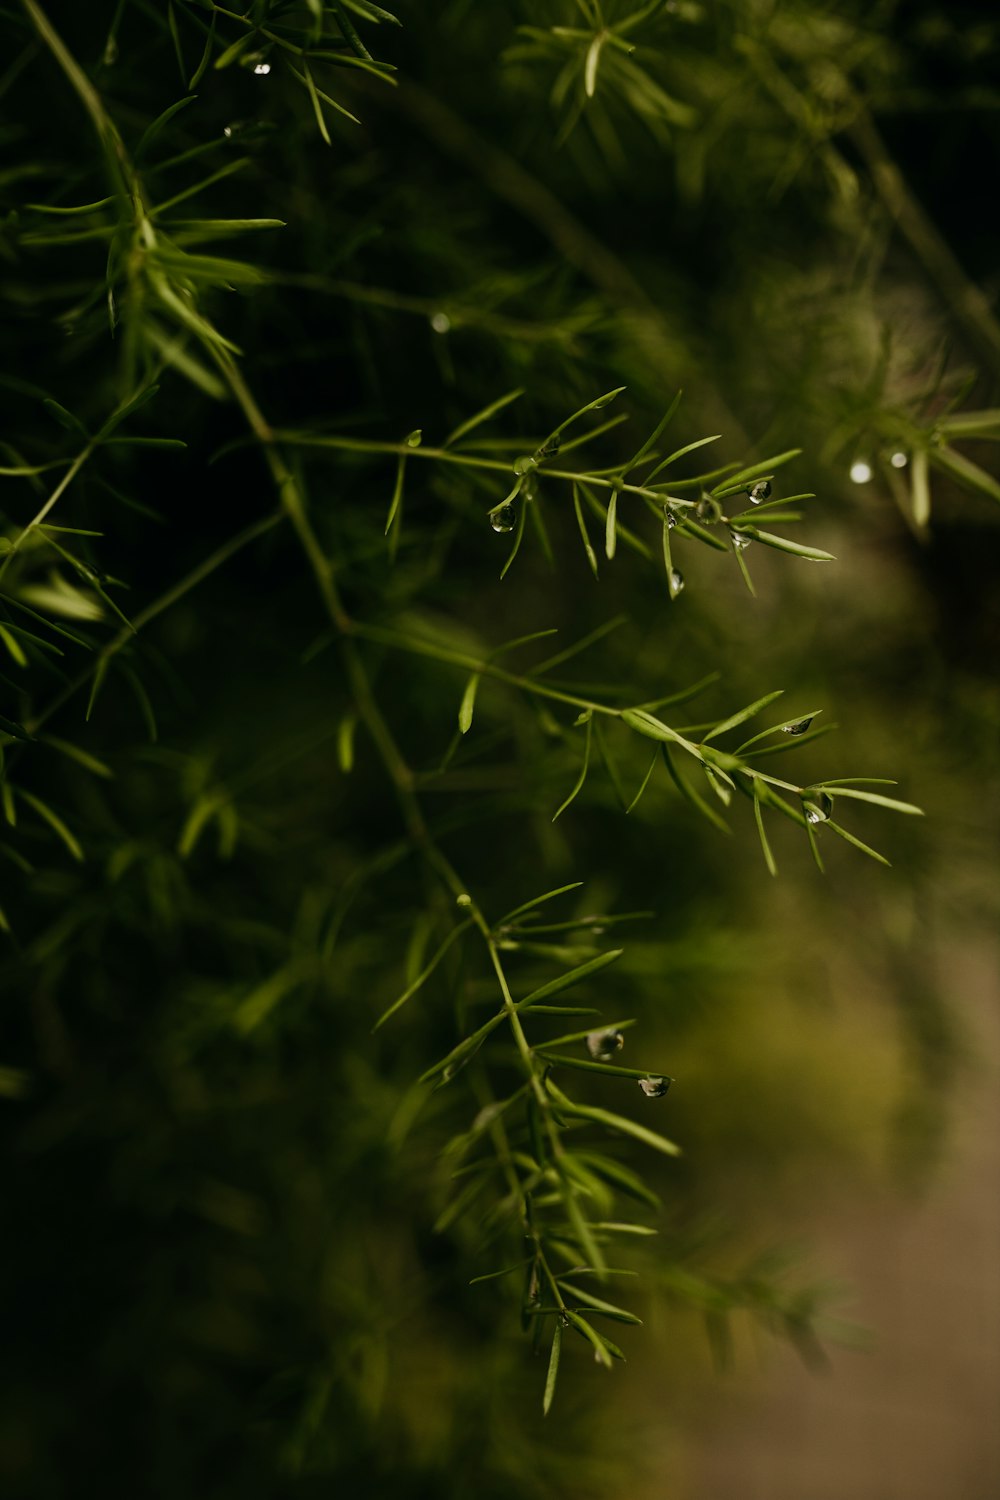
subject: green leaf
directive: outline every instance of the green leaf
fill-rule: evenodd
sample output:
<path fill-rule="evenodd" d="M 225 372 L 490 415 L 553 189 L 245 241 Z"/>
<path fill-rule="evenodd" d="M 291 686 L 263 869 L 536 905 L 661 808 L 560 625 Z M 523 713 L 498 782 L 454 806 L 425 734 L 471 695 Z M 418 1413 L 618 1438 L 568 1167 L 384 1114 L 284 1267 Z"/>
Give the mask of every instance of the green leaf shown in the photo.
<path fill-rule="evenodd" d="M 634 730 L 646 737 L 663 742 L 678 744 L 702 762 L 703 758 L 697 748 L 680 734 L 643 709 L 625 709 L 620 711 L 619 717 Z"/>
<path fill-rule="evenodd" d="M 447 953 L 452 945 L 473 923 L 470 917 L 453 927 L 428 963 L 417 977 L 404 991 L 380 1016 L 372 1029 L 376 1031 L 382 1027 L 389 1018 L 420 990 L 436 969 Z"/>
<path fill-rule="evenodd" d="M 886 866 L 891 865 L 889 860 L 829 818 L 821 826 L 831 831 L 876 861 Z"/>
<path fill-rule="evenodd" d="M 357 714 L 350 713 L 343 717 L 338 727 L 337 743 L 338 763 L 342 772 L 346 775 L 351 773 L 354 763 L 354 737 L 357 724 Z"/>
<path fill-rule="evenodd" d="M 572 890 L 578 889 L 583 885 L 583 881 L 575 881 L 558 888 L 551 890 L 531 899 L 508 912 L 502 917 L 498 926 L 504 926 L 510 924 L 515 919 L 536 907 Z"/>
<path fill-rule="evenodd" d="M 28 733 L 24 726 L 1 715 L 0 716 L 0 731 L 7 734 L 17 740 L 24 742 L 31 742 L 34 737 Z"/>
<path fill-rule="evenodd" d="M 838 797 L 852 798 L 874 804 L 905 814 L 924 816 L 923 809 L 915 805 L 880 795 L 833 783 L 823 783 L 816 786 L 816 791 L 829 791 Z"/>
<path fill-rule="evenodd" d="M 642 1320 L 634 1314 L 592 1294 L 576 1286 L 564 1281 L 560 1277 L 561 1288 L 564 1293 L 568 1293 L 588 1307 L 621 1322 L 641 1326 Z"/>
<path fill-rule="evenodd" d="M 929 455 L 931 463 L 948 473 L 966 488 L 977 492 L 995 501 L 1000 501 L 1000 482 L 979 466 L 951 447 L 931 448 Z"/>
<path fill-rule="evenodd" d="M 492 1272 L 483 1274 L 470 1279 L 469 1285 L 475 1285 L 503 1277 L 516 1271 L 522 1269 L 532 1261 L 533 1257 L 529 1256 L 514 1264 Z"/>
<path fill-rule="evenodd" d="M 599 576 L 597 558 L 589 538 L 580 502 L 580 488 L 576 481 L 572 482 L 572 492 L 574 512 L 587 559 L 596 580 Z"/>
<path fill-rule="evenodd" d="M 931 511 L 931 498 L 928 469 L 928 458 L 925 450 L 919 449 L 913 453 L 910 476 L 913 519 L 916 525 L 923 528 L 929 523 Z"/>
<path fill-rule="evenodd" d="M 776 735 L 794 727 L 806 718 L 817 718 L 823 713 L 823 708 L 811 708 L 802 714 L 796 714 L 794 718 L 787 718 L 779 724 L 774 724 L 768 729 L 764 729 L 744 741 L 736 750 L 736 754 L 741 754 L 770 735 Z M 806 734 L 789 736 L 795 744 L 800 744 L 810 737 Z"/>
<path fill-rule="evenodd" d="M 955 413 L 939 418 L 936 423 L 938 429 L 956 437 L 966 438 L 994 436 L 1000 434 L 1000 408 Z"/>
<path fill-rule="evenodd" d="M 385 533 L 387 536 L 400 515 L 403 498 L 406 456 L 401 454 L 397 459 L 395 483 L 385 527 Z"/>
<path fill-rule="evenodd" d="M 603 1125 L 621 1134 L 626 1134 L 665 1155 L 676 1156 L 681 1154 L 680 1146 L 633 1120 L 596 1107 L 579 1104 L 569 1099 L 550 1081 L 549 1088 L 562 1113 Z"/>
<path fill-rule="evenodd" d="M 548 1044 L 542 1043 L 533 1049 L 538 1056 L 554 1066 L 565 1067 L 579 1071 L 592 1072 L 638 1080 L 655 1074 L 655 1070 L 645 1069 L 632 1069 L 609 1063 L 604 1063 L 570 1055 L 553 1053 L 548 1050 Z M 662 1074 L 657 1076 L 668 1077 Z"/>
<path fill-rule="evenodd" d="M 605 953 L 583 963 L 544 984 L 516 1003 L 516 1007 L 518 1011 L 531 1009 L 537 1003 L 576 985 L 616 961 L 624 953 L 622 948 Z"/>
<path fill-rule="evenodd" d="M 63 821 L 48 805 L 35 795 L 18 788 L 18 796 L 40 816 L 49 825 L 62 841 L 73 858 L 78 861 L 84 861 L 84 852 L 78 841 Z"/>
<path fill-rule="evenodd" d="M 253 990 L 240 1003 L 232 1016 L 232 1025 L 242 1036 L 248 1036 L 264 1022 L 279 1003 L 300 984 L 304 976 L 303 963 L 299 960 L 284 966 Z"/>
<path fill-rule="evenodd" d="M 623 479 L 632 470 L 651 452 L 662 433 L 673 417 L 679 405 L 682 395 L 682 391 L 678 390 L 670 405 L 654 430 L 633 457 L 619 472 L 619 476 Z"/>
<path fill-rule="evenodd" d="M 75 761 L 93 774 L 105 779 L 114 779 L 115 772 L 104 762 L 80 748 L 51 734 L 46 734 L 40 737 L 42 743 L 46 744 Z"/>
<path fill-rule="evenodd" d="M 535 1050 L 543 1050 L 584 1040 L 592 1034 L 594 1028 L 591 1026 L 584 1030 L 557 1036 L 537 1045 Z M 638 1023 L 633 1017 L 622 1021 L 603 1021 L 599 1030 L 604 1031 L 616 1031 L 628 1029 Z M 646 1077 L 646 1072 L 641 1075 Z"/>
<path fill-rule="evenodd" d="M 523 395 L 524 387 L 518 387 L 502 396 L 459 424 L 444 441 L 442 447 L 447 449 Z"/>
<path fill-rule="evenodd" d="M 458 719 L 459 730 L 464 736 L 472 726 L 476 696 L 481 679 L 481 674 L 473 672 L 466 685 L 459 708 Z"/>
<path fill-rule="evenodd" d="M 308 82 L 305 74 L 300 72 L 293 65 L 289 65 L 290 71 L 302 82 L 307 85 L 309 92 L 317 97 L 353 123 L 360 125 L 360 120 L 350 111 L 322 89 L 310 78 Z M 328 140 L 328 136 L 324 134 L 324 139 Z M 313 106 L 318 110 L 318 104 Z M 325 121 L 322 129 L 325 131 Z"/>
<path fill-rule="evenodd" d="M 562 1321 L 556 1317 L 542 1404 L 543 1416 L 548 1414 L 551 1407 L 555 1392 L 559 1368 L 562 1340 Z"/>
<path fill-rule="evenodd" d="M 226 69 L 255 43 L 255 32 L 249 31 L 240 36 L 217 57 L 214 64 L 216 70 Z"/>
<path fill-rule="evenodd" d="M 45 408 L 55 419 L 59 424 L 69 431 L 89 441 L 89 435 L 82 422 L 58 402 L 51 398 L 44 398 L 42 403 Z"/>
<path fill-rule="evenodd" d="M 674 763 L 667 744 L 660 745 L 660 752 L 671 778 L 681 795 L 703 816 L 721 831 L 730 835 L 732 831 L 721 814 L 684 780 Z"/>
<path fill-rule="evenodd" d="M 344 37 L 357 57 L 369 61 L 373 60 L 355 28 L 346 13 L 342 4 L 335 0 L 331 8 Z"/>
<path fill-rule="evenodd" d="M 719 439 L 722 434 L 715 434 L 694 441 L 676 450 L 656 466 L 645 478 L 644 485 L 648 487 L 656 476 L 677 460 L 702 447 Z"/>
<path fill-rule="evenodd" d="M 582 789 L 587 777 L 589 766 L 593 726 L 592 716 L 588 712 L 583 760 L 579 776 L 570 793 L 553 816 L 552 822 L 556 821 L 575 799 Z"/>
<path fill-rule="evenodd" d="M 19 641 L 14 633 L 4 625 L 0 624 L 0 638 L 15 664 L 23 668 L 28 666 L 28 659 Z"/>
<path fill-rule="evenodd" d="M 196 95 L 190 94 L 171 105 L 152 121 L 143 133 L 136 146 L 134 154 L 137 161 L 141 158 L 144 152 L 166 125 L 182 110 L 195 100 Z"/>
<path fill-rule="evenodd" d="M 511 550 L 500 572 L 500 580 L 504 578 L 512 565 L 520 549 L 524 534 L 529 504 L 534 502 L 526 501 L 521 505 L 518 516 Z"/>
<path fill-rule="evenodd" d="M 777 866 L 772 853 L 764 826 L 759 785 L 756 778 L 753 783 L 753 798 L 755 819 L 762 850 L 767 868 L 772 876 L 777 876 Z"/>
<path fill-rule="evenodd" d="M 777 455 L 750 465 L 730 475 L 723 484 L 713 489 L 712 494 L 717 498 L 737 491 L 749 482 L 770 474 L 802 453 L 799 448 L 785 451 Z"/>
<path fill-rule="evenodd" d="M 612 1360 L 606 1342 L 581 1315 L 572 1310 L 567 1309 L 566 1315 L 572 1324 L 594 1348 L 598 1360 L 607 1368 L 611 1368 Z"/>
<path fill-rule="evenodd" d="M 308 92 L 321 137 L 328 146 L 332 146 L 332 142 L 309 65 L 307 60 L 304 64 L 303 73 L 299 76 L 303 78 Z"/>
<path fill-rule="evenodd" d="M 201 834 L 209 820 L 216 812 L 219 805 L 219 797 L 215 795 L 202 794 L 195 799 L 182 826 L 177 845 L 177 851 L 181 858 L 187 859 L 194 852 Z"/>
<path fill-rule="evenodd" d="M 751 526 L 741 526 L 741 532 L 765 545 L 792 555 L 817 562 L 836 561 L 835 557 L 826 551 L 801 544 Z"/>
<path fill-rule="evenodd" d="M 723 734 L 753 717 L 783 694 L 784 690 L 775 690 L 758 699 L 719 723 L 708 733 L 703 738 L 703 744 Z"/>
<path fill-rule="evenodd" d="M 612 488 L 607 511 L 605 538 L 605 549 L 608 560 L 612 560 L 615 555 L 617 539 L 617 510 L 619 491 L 617 486 Z"/>
<path fill-rule="evenodd" d="M 568 647 L 529 670 L 527 676 L 538 677 L 578 655 L 601 639 L 627 622 L 628 616 L 623 614 L 597 628 Z"/>
<path fill-rule="evenodd" d="M 86 204 L 70 206 L 50 205 L 38 203 L 28 203 L 23 206 L 28 209 L 40 213 L 61 216 L 73 216 L 90 214 L 117 202 L 112 195 Z"/>
<path fill-rule="evenodd" d="M 650 781 L 654 769 L 658 759 L 658 751 L 654 750 L 653 756 L 648 769 L 639 788 L 634 797 L 625 809 L 626 814 L 631 813 L 642 797 Z"/>

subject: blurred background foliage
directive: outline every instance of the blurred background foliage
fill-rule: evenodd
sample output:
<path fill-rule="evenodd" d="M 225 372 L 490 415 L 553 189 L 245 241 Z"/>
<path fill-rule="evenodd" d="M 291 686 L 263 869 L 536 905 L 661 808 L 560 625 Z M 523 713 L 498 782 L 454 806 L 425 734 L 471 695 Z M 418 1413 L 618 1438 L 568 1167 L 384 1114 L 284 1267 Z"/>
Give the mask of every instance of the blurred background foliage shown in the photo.
<path fill-rule="evenodd" d="M 894 775 L 928 818 L 851 820 L 894 864 L 890 871 L 827 839 L 823 878 L 797 829 L 772 831 L 779 878 L 767 876 L 746 806 L 733 809 L 727 839 L 658 776 L 627 819 L 600 765 L 564 817 L 550 821 L 579 772 L 580 734 L 509 685 L 485 680 L 470 733 L 453 745 L 465 674 L 436 661 L 363 646 L 372 684 L 442 844 L 491 918 L 545 889 L 581 879 L 558 918 L 641 909 L 620 964 L 583 993 L 607 1015 L 639 1016 L 642 1055 L 662 1058 L 678 1082 L 663 1102 L 620 1107 L 604 1079 L 583 1093 L 667 1131 L 685 1154 L 638 1165 L 660 1198 L 633 1299 L 649 1326 L 621 1334 L 629 1364 L 609 1374 L 569 1347 L 553 1412 L 539 1415 L 544 1370 L 518 1329 L 518 1288 L 469 1279 L 491 1268 L 476 1214 L 434 1228 L 453 1191 L 445 1144 L 484 1103 L 482 1075 L 434 1093 L 414 1080 L 461 1036 L 454 1011 L 481 998 L 486 969 L 455 954 L 376 1038 L 371 1025 L 420 969 L 452 918 L 413 852 L 365 727 L 344 770 L 353 695 L 293 529 L 273 524 L 274 488 L 209 355 L 121 265 L 111 333 L 106 292 L 115 207 L 67 220 L 34 208 L 97 202 L 112 191 L 92 126 L 29 5 L 3 5 L 3 463 L 13 470 L 75 455 L 81 441 L 46 399 L 95 430 L 154 365 L 162 388 L 132 425 L 186 448 L 103 447 L 60 503 L 59 522 L 102 536 L 61 537 L 96 580 L 30 534 L 4 581 L 3 715 L 41 737 L 4 736 L 17 822 L 4 837 L 3 1102 L 9 1140 L 4 1281 L 17 1292 L 5 1333 L 0 1457 L 5 1493 L 63 1497 L 89 1472 L 109 1494 L 486 1496 L 630 1494 L 676 1462 L 747 1319 L 792 1337 L 810 1366 L 844 1328 L 816 1246 L 807 1264 L 790 1255 L 820 1194 L 920 1190 L 946 1142 L 949 1095 L 972 1058 L 949 985 L 949 952 L 978 945 L 996 915 L 988 864 L 996 830 L 997 483 L 992 458 L 1000 358 L 995 241 L 980 203 L 998 160 L 1000 22 L 973 6 L 604 0 L 398 3 L 399 28 L 371 7 L 117 0 L 81 7 L 52 2 L 46 11 L 161 203 L 208 177 L 174 243 L 200 255 L 205 218 L 275 219 L 232 252 L 259 273 L 243 281 L 208 267 L 196 304 L 237 347 L 244 377 L 274 428 L 397 442 L 418 427 L 429 444 L 515 385 L 526 392 L 485 431 L 508 458 L 604 389 L 623 384 L 629 422 L 603 439 L 601 463 L 625 462 L 681 386 L 677 445 L 720 431 L 717 464 L 804 449 L 774 483 L 815 492 L 803 537 L 839 559 L 825 568 L 751 547 L 752 599 L 731 557 L 688 545 L 683 598 L 670 601 L 660 571 L 624 551 L 593 579 L 565 496 L 544 488 L 554 565 L 531 534 L 501 585 L 508 544 L 484 519 L 504 493 L 498 476 L 411 462 L 398 532 L 383 538 L 396 460 L 306 447 L 291 461 L 350 614 L 481 657 L 509 638 L 558 626 L 534 660 L 625 617 L 564 672 L 576 691 L 663 696 L 719 672 L 684 715 L 708 723 L 776 687 L 789 715 L 822 705 L 838 735 L 801 748 L 799 776 Z M 282 37 L 292 25 L 340 38 L 319 86 L 361 122 L 316 99 Z M 4 478 L 7 551 L 51 491 L 45 474 Z M 108 656 L 87 718 L 95 650 L 166 595 L 169 603 Z M 648 741 L 612 743 L 630 796 L 646 773 Z M 351 21 L 392 74 L 341 65 Z M 191 93 L 197 96 L 140 145 L 149 123 Z M 560 957 L 594 952 L 583 930 Z M 203 583 L 170 597 L 209 558 Z"/>

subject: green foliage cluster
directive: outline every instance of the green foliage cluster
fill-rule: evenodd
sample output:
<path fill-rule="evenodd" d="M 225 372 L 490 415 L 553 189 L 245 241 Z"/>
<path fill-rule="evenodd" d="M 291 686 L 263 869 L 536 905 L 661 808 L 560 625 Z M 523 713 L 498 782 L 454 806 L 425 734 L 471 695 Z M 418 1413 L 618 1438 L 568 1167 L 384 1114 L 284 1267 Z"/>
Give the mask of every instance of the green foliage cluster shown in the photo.
<path fill-rule="evenodd" d="M 256 0 L 242 11 L 203 0 L 130 0 L 79 10 L 24 0 L 2 12 L 15 42 L 1 88 L 18 163 L 3 173 L 2 278 L 8 316 L 0 574 L 6 1001 L 14 1014 L 0 1084 L 18 1118 L 15 1199 L 29 1227 L 13 1267 L 29 1288 L 3 1466 L 55 1496 L 70 1466 L 103 1465 L 160 1495 L 322 1492 L 332 1479 L 365 1493 L 491 1495 L 479 1472 L 485 1430 L 498 1493 L 555 1493 L 563 1473 L 581 1494 L 601 1477 L 569 1456 L 593 1395 L 577 1371 L 564 1424 L 533 1442 L 522 1346 L 506 1338 L 512 1309 L 543 1358 L 530 1403 L 550 1412 L 567 1344 L 608 1366 L 625 1355 L 607 1332 L 640 1320 L 612 1287 L 633 1279 L 703 1313 L 720 1348 L 732 1313 L 747 1308 L 815 1357 L 822 1297 L 754 1247 L 732 1257 L 702 1224 L 699 1182 L 678 1162 L 667 1069 L 695 1020 L 675 1015 L 645 1067 L 619 1061 L 670 968 L 707 986 L 734 967 L 695 912 L 636 949 L 604 946 L 722 877 L 705 840 L 737 830 L 735 864 L 823 866 L 860 853 L 886 863 L 855 816 L 920 810 L 810 750 L 831 728 L 805 692 L 778 710 L 772 663 L 754 660 L 727 626 L 744 586 L 785 635 L 789 610 L 815 608 L 778 570 L 834 561 L 827 549 L 788 535 L 817 497 L 800 489 L 806 445 L 883 483 L 918 536 L 928 535 L 932 471 L 956 508 L 1000 499 L 976 445 L 1000 432 L 967 361 L 995 376 L 1000 344 L 991 312 L 889 160 L 869 104 L 905 84 L 903 52 L 862 9 L 681 3 L 400 7 L 400 18 L 365 0 Z M 895 220 L 963 345 L 955 358 L 923 305 L 921 339 L 903 340 L 869 315 Z M 803 327 L 785 313 L 762 381 L 744 324 L 804 297 L 809 280 L 828 284 L 829 318 Z M 798 233 L 803 263 L 785 266 L 755 214 Z M 795 750 L 808 765 L 798 781 L 775 774 L 773 758 Z M 723 223 L 727 258 L 702 260 Z"/>

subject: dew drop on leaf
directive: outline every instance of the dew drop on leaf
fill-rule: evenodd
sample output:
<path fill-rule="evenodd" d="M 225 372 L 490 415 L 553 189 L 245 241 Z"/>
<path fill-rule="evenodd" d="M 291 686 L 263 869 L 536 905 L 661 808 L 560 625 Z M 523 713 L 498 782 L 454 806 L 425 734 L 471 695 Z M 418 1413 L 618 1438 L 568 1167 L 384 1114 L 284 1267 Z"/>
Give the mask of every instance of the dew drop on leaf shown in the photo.
<path fill-rule="evenodd" d="M 683 590 L 685 585 L 683 576 L 679 570 L 674 569 L 671 574 L 671 589 L 673 596 L 677 595 Z"/>
<path fill-rule="evenodd" d="M 676 513 L 668 506 L 664 506 L 664 519 L 668 529 L 673 529 L 678 525 L 679 519 Z"/>
<path fill-rule="evenodd" d="M 670 1085 L 670 1079 L 657 1076 L 649 1076 L 638 1080 L 638 1086 L 647 1098 L 661 1098 L 668 1092 Z"/>
<path fill-rule="evenodd" d="M 804 734 L 812 724 L 814 716 L 809 716 L 783 727 L 782 732 L 788 735 L 795 736 Z"/>
<path fill-rule="evenodd" d="M 601 1061 L 608 1061 L 621 1049 L 624 1043 L 624 1037 L 621 1031 L 613 1029 L 607 1029 L 590 1032 L 586 1039 L 587 1050 L 592 1058 Z"/>
<path fill-rule="evenodd" d="M 515 475 L 521 476 L 537 468 L 538 459 L 531 455 L 520 455 L 513 463 L 513 471 Z"/>
<path fill-rule="evenodd" d="M 762 480 L 757 482 L 748 488 L 747 494 L 752 504 L 759 504 L 770 497 L 773 488 L 768 480 Z"/>
<path fill-rule="evenodd" d="M 807 821 L 813 825 L 819 824 L 828 820 L 833 808 L 833 801 L 829 794 L 822 793 L 814 796 L 804 796 L 803 801 L 803 808 Z"/>
<path fill-rule="evenodd" d="M 510 533 L 514 528 L 516 517 L 516 512 L 513 503 L 506 502 L 489 513 L 490 524 L 495 533 Z"/>
<path fill-rule="evenodd" d="M 751 538 L 738 531 L 730 530 L 730 538 L 734 549 L 738 552 L 743 552 L 751 543 Z"/>

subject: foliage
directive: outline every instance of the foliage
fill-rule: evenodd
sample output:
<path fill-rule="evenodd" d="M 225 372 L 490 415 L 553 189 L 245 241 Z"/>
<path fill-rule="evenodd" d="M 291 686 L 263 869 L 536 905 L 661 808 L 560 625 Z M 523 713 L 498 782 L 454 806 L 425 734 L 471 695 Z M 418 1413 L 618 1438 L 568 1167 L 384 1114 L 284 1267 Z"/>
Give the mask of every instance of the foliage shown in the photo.
<path fill-rule="evenodd" d="M 966 280 L 888 166 L 867 105 L 897 77 L 899 59 L 865 19 L 799 7 L 547 4 L 526 19 L 453 2 L 395 17 L 373 4 L 122 0 L 97 18 L 25 0 L 9 17 L 22 48 L 4 80 L 22 162 L 4 177 L 6 296 L 12 310 L 3 455 L 9 514 L 0 562 L 5 840 L 9 995 L 21 997 L 3 1081 L 18 1110 L 22 1203 L 45 1216 L 45 1255 L 18 1268 L 37 1288 L 66 1273 L 66 1234 L 105 1322 L 82 1422 L 44 1411 L 45 1359 L 28 1370 L 25 1451 L 41 1492 L 56 1494 L 66 1462 L 100 1461 L 93 1419 L 114 1402 L 134 1432 L 117 1461 L 122 1478 L 151 1466 L 161 1493 L 264 1493 L 324 1476 L 404 1493 L 484 1491 L 460 1372 L 475 1336 L 495 1359 L 497 1433 L 518 1413 L 523 1353 L 502 1338 L 511 1304 L 546 1360 L 532 1400 L 549 1412 L 571 1342 L 606 1366 L 624 1355 L 605 1329 L 639 1322 L 616 1282 L 636 1275 L 705 1314 L 718 1342 L 728 1314 L 748 1307 L 815 1355 L 818 1296 L 756 1258 L 687 1261 L 691 1225 L 660 1213 L 679 1145 L 662 1132 L 670 1055 L 621 1064 L 628 1028 L 653 1019 L 652 988 L 613 941 L 650 918 L 618 895 L 663 896 L 662 830 L 692 871 L 710 869 L 702 839 L 737 828 L 739 861 L 825 866 L 838 840 L 884 864 L 860 820 L 919 809 L 810 749 L 829 729 L 809 695 L 789 701 L 723 627 L 737 582 L 756 595 L 747 550 L 792 569 L 834 557 L 786 532 L 806 515 L 798 432 L 882 479 L 918 533 L 931 524 L 930 471 L 986 503 L 1000 487 L 965 447 L 1000 432 L 996 410 L 971 406 L 966 365 L 858 334 L 825 384 L 797 343 L 767 388 L 727 386 L 727 359 L 639 283 L 663 236 L 652 221 L 630 248 L 621 212 L 660 213 L 662 163 L 671 162 L 674 208 L 738 218 L 752 201 L 811 203 L 814 241 L 832 224 L 835 264 L 876 198 L 897 218 L 987 372 L 1000 344 Z M 516 1441 L 497 1460 L 495 1486 L 547 1493 L 571 1443 L 570 1426 L 539 1455 Z M 719 165 L 719 141 L 732 141 L 734 71 L 756 80 L 742 121 L 753 142 L 752 182 Z M 88 1346 L 96 1327 L 70 1286 L 36 1344 L 44 1352 L 68 1309 Z M 435 1341 L 438 1403 L 407 1393 L 407 1370 Z M 413 132 L 483 178 L 476 190 L 422 160 Z M 764 252 L 747 260 L 761 293 L 765 316 L 776 265 Z M 589 194 L 590 221 L 617 204 L 607 243 L 572 208 Z M 79 1180 L 99 1184 L 100 1211 L 80 1225 Z M 800 780 L 775 775 L 771 756 L 804 751 Z M 801 387 L 787 421 L 773 417 L 785 376 Z M 483 58 L 497 68 L 488 96 L 469 105 Z M 713 944 L 695 936 L 695 973 L 711 974 Z M 543 142 L 549 186 L 522 164 Z M 687 422 L 679 381 L 704 387 Z M 503 149 L 513 121 L 531 152 Z M 653 1220 L 668 1248 L 644 1256 Z M 761 592 L 790 587 L 766 564 Z"/>

